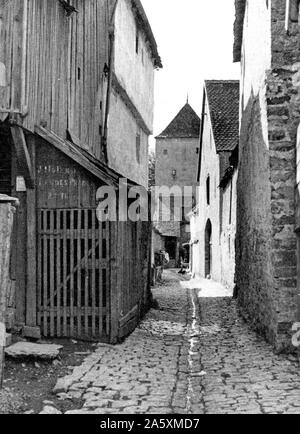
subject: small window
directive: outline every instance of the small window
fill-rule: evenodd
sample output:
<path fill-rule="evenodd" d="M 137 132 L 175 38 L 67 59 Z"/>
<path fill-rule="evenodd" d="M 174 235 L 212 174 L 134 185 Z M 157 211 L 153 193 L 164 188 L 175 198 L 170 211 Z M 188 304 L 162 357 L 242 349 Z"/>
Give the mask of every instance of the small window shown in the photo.
<path fill-rule="evenodd" d="M 196 150 L 196 154 L 199 154 L 199 148 L 197 146 Z"/>
<path fill-rule="evenodd" d="M 163 152 L 163 155 L 168 155 L 168 150 L 165 149 Z"/>
<path fill-rule="evenodd" d="M 210 178 L 208 175 L 206 182 L 206 191 L 207 205 L 210 205 Z"/>
<path fill-rule="evenodd" d="M 159 221 L 161 222 L 163 219 L 163 196 L 161 195 L 159 195 Z"/>
<path fill-rule="evenodd" d="M 177 172 L 174 168 L 174 170 L 172 170 L 172 175 L 173 179 L 175 179 L 177 174 Z"/>
<path fill-rule="evenodd" d="M 136 36 L 136 54 L 140 53 L 139 52 L 139 34 L 137 29 Z"/>
<path fill-rule="evenodd" d="M 140 134 L 137 134 L 136 137 L 136 158 L 138 163 L 140 164 L 141 154 L 140 156 L 141 152 L 141 138 Z"/>
<path fill-rule="evenodd" d="M 170 221 L 174 221 L 175 211 L 175 197 L 176 196 L 172 195 L 170 197 Z"/>

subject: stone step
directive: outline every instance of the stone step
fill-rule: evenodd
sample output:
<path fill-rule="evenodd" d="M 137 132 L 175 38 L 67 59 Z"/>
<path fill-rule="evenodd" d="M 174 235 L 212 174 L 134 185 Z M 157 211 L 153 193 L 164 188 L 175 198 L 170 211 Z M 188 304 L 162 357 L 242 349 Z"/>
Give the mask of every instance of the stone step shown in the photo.
<path fill-rule="evenodd" d="M 59 350 L 64 347 L 59 345 L 47 344 L 35 344 L 28 342 L 18 342 L 6 348 L 5 351 L 6 356 L 16 359 L 24 359 L 28 358 L 33 359 L 49 360 L 53 360 L 59 356 Z"/>

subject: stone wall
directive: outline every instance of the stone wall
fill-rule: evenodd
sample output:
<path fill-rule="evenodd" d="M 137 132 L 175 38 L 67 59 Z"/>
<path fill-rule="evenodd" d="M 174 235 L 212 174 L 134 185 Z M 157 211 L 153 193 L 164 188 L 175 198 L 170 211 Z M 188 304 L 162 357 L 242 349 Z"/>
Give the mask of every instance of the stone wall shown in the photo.
<path fill-rule="evenodd" d="M 188 186 L 192 186 L 196 189 L 197 183 L 197 172 L 199 144 L 199 138 L 170 138 L 166 139 L 160 138 L 156 138 L 156 168 L 155 173 L 156 185 L 172 187 L 174 185 L 181 187 Z M 176 170 L 175 179 L 172 174 L 172 170 Z"/>
<path fill-rule="evenodd" d="M 192 187 L 193 195 L 196 201 L 197 195 L 197 170 L 199 146 L 199 138 L 170 138 L 166 139 L 160 138 L 156 138 L 156 161 L 155 180 L 157 188 L 166 187 L 170 189 L 179 187 L 179 191 L 184 194 L 184 187 Z M 190 235 L 189 225 L 182 224 L 178 219 L 175 221 L 170 221 L 155 223 L 155 225 L 164 236 L 179 237 L 181 243 L 185 243 L 189 241 Z M 182 217 L 182 209 L 185 204 L 185 216 L 192 210 L 192 198 L 190 197 L 187 202 L 174 200 L 175 207 L 177 208 L 177 212 L 176 216 Z M 163 200 L 166 205 L 166 210 L 169 214 L 169 198 Z M 174 189 L 174 197 L 176 193 Z M 156 209 L 159 209 L 157 204 Z"/>
<path fill-rule="evenodd" d="M 297 269 L 297 238 L 295 232 L 296 199 L 295 195 L 296 177 L 296 136 L 300 118 L 299 92 L 300 88 L 300 49 L 299 26 L 290 25 L 290 35 L 285 32 L 285 1 L 273 0 L 259 9 L 255 9 L 254 2 L 248 1 L 245 23 L 242 63 L 243 67 L 242 106 L 240 148 L 240 160 L 237 193 L 238 198 L 237 207 L 236 278 L 239 302 L 243 315 L 279 350 L 293 350 L 291 343 L 291 326 L 296 321 Z M 251 37 L 258 40 L 262 34 L 268 40 L 269 34 L 271 43 L 257 48 L 255 60 L 252 52 Z M 265 17 L 263 21 L 257 17 L 258 12 Z"/>

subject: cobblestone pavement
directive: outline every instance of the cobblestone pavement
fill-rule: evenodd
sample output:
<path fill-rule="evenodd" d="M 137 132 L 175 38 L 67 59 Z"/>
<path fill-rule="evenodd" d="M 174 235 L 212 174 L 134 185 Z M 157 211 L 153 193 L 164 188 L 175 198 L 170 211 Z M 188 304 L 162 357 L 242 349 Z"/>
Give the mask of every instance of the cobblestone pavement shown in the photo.
<path fill-rule="evenodd" d="M 300 413 L 300 370 L 297 361 L 283 356 L 275 355 L 270 347 L 253 332 L 238 318 L 234 301 L 229 298 L 199 298 L 200 308 L 195 291 L 184 287 L 179 276 L 173 272 L 167 272 L 164 285 L 153 291 L 159 303 L 159 309 L 152 309 L 138 328 L 123 344 L 115 346 L 100 344 L 81 366 L 74 368 L 72 374 L 59 380 L 55 391 L 63 399 L 81 398 L 84 403 L 82 408 L 70 413 L 124 414 L 233 413 Z"/>

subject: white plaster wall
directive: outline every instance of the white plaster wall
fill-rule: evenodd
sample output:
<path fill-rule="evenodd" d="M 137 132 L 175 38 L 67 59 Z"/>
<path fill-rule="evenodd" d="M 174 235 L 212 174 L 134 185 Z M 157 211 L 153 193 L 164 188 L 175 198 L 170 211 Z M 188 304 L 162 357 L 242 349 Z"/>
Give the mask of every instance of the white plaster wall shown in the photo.
<path fill-rule="evenodd" d="M 202 159 L 199 188 L 199 268 L 200 276 L 205 277 L 205 227 L 209 218 L 212 224 L 212 280 L 221 281 L 221 257 L 220 234 L 220 193 L 218 187 L 220 183 L 220 168 L 219 157 L 216 153 L 216 150 L 211 127 L 208 104 L 206 104 L 204 122 L 203 138 Z M 206 192 L 206 180 L 209 174 L 210 178 L 210 205 L 207 205 Z"/>
<path fill-rule="evenodd" d="M 238 171 L 236 170 L 231 181 L 223 191 L 222 222 L 221 245 L 221 259 L 222 263 L 221 278 L 221 282 L 232 290 L 234 286 L 235 266 L 235 249 L 236 227 L 236 192 Z M 231 222 L 230 219 L 230 201 L 231 203 Z M 232 181 L 232 195 L 231 192 L 231 183 Z"/>
<path fill-rule="evenodd" d="M 194 277 L 200 276 L 200 220 L 199 215 L 198 213 L 190 215 L 190 220 L 191 238 L 192 246 L 191 250 L 192 254 L 192 266 L 191 273 L 192 271 L 192 276 L 196 276 Z"/>
<path fill-rule="evenodd" d="M 144 32 L 139 30 L 139 54 L 136 53 L 136 21 L 132 9 L 130 0 L 119 0 L 116 12 L 115 21 L 115 72 L 120 82 L 125 89 L 138 110 L 150 131 L 152 131 L 153 127 L 154 91 L 154 69 L 151 51 Z"/>
<path fill-rule="evenodd" d="M 138 183 L 139 184 L 148 188 L 148 136 L 139 126 L 129 110 L 124 103 L 120 96 L 113 90 L 111 97 L 111 104 L 108 129 L 108 158 L 110 166 L 125 177 Z M 136 136 L 139 133 L 141 137 L 140 156 L 140 162 L 138 162 L 136 154 Z"/>

